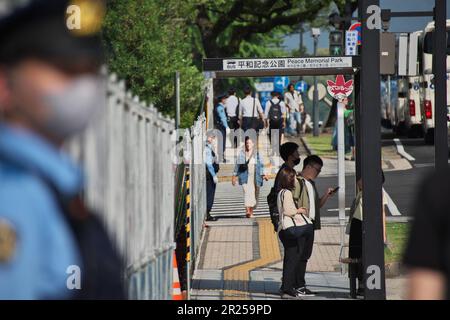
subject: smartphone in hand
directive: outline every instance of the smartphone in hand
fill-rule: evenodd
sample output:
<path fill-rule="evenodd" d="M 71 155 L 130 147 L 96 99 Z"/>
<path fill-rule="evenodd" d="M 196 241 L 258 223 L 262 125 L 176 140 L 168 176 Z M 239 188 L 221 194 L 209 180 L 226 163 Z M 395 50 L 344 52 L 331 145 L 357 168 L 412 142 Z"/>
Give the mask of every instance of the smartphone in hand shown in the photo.
<path fill-rule="evenodd" d="M 332 192 L 333 194 L 337 192 L 338 191 L 340 187 L 339 186 L 335 188 L 332 190 Z"/>

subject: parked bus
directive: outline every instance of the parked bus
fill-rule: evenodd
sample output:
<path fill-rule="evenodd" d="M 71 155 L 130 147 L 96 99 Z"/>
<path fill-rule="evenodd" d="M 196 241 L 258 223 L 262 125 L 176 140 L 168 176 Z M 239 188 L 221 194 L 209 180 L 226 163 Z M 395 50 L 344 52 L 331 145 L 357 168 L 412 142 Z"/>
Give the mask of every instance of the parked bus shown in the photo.
<path fill-rule="evenodd" d="M 419 39 L 419 67 L 420 73 L 423 79 L 422 80 L 421 109 L 423 129 L 426 144 L 430 144 L 434 143 L 435 111 L 435 104 L 434 77 L 432 67 L 433 62 L 432 57 L 434 42 L 433 36 L 434 32 L 434 22 L 432 22 L 427 25 Z M 450 111 L 450 87 L 449 83 L 450 59 L 450 39 L 449 35 L 450 31 L 450 20 L 447 20 L 447 110 Z"/>

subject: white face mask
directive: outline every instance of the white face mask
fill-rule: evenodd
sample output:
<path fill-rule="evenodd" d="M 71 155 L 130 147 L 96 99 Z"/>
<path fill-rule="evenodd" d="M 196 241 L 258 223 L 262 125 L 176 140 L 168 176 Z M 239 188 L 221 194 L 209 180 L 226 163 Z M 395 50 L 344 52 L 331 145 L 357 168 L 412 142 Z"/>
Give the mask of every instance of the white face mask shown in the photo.
<path fill-rule="evenodd" d="M 62 139 L 66 139 L 85 130 L 90 122 L 99 116 L 106 103 L 106 83 L 102 77 L 90 75 L 88 76 L 81 76 L 77 78 L 66 88 L 60 92 L 45 95 L 44 99 L 49 109 L 49 116 L 44 126 L 47 131 Z"/>

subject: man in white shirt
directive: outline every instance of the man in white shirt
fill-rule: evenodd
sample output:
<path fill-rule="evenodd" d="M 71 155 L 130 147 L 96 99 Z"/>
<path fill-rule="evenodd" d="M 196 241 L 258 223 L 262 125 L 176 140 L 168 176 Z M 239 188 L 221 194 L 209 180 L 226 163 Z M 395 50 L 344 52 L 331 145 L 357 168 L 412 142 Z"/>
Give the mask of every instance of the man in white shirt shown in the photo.
<path fill-rule="evenodd" d="M 288 134 L 295 135 L 299 134 L 297 130 L 301 127 L 301 115 L 304 111 L 304 106 L 300 92 L 296 91 L 293 84 L 288 84 L 287 91 L 284 96 L 285 98 L 285 102 L 287 106 L 289 114 L 289 125 L 286 130 Z"/>
<path fill-rule="evenodd" d="M 269 140 L 271 144 L 274 154 L 279 154 L 279 149 L 281 145 L 283 140 L 284 130 L 286 123 L 286 106 L 284 102 L 280 100 L 279 93 L 275 91 L 271 93 L 272 99 L 266 102 L 265 109 L 266 126 L 269 128 L 268 133 Z M 272 134 L 277 135 L 276 130 L 278 130 L 278 143 L 272 143 Z"/>
<path fill-rule="evenodd" d="M 240 100 L 236 95 L 236 91 L 233 87 L 228 90 L 228 95 L 229 95 L 225 105 L 228 121 L 229 128 L 233 131 L 240 128 L 239 127 Z M 237 138 L 232 135 L 231 134 L 231 139 L 235 141 L 231 141 L 232 146 L 236 148 L 238 143 Z"/>
<path fill-rule="evenodd" d="M 265 118 L 263 109 L 259 100 L 251 96 L 252 92 L 251 87 L 246 87 L 244 90 L 245 98 L 240 101 L 240 123 L 243 130 L 246 131 L 249 129 L 259 130 L 257 123 L 258 117 L 264 121 Z"/>

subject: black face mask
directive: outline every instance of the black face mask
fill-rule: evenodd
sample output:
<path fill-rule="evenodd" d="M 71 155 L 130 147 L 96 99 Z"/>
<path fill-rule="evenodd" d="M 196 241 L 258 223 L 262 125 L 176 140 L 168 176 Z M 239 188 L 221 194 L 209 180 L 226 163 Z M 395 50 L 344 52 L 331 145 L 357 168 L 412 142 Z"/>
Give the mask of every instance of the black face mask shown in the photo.
<path fill-rule="evenodd" d="M 293 162 L 295 166 L 299 165 L 301 161 L 301 159 L 299 158 L 295 160 L 293 161 L 295 162 Z"/>

